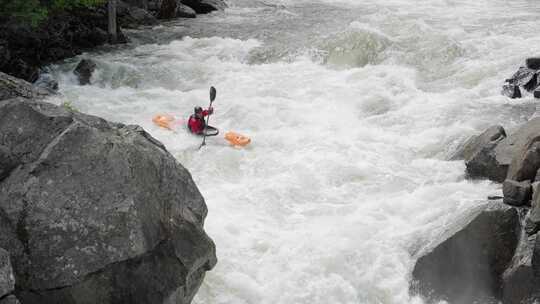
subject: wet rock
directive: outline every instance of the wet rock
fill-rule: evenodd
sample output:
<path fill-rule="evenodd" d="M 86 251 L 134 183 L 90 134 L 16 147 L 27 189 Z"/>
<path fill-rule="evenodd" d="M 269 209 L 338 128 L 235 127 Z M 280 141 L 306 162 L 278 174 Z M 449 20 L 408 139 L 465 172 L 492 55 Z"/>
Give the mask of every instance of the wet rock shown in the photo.
<path fill-rule="evenodd" d="M 88 59 L 84 59 L 79 62 L 79 63 L 76 68 L 75 67 L 74 73 L 78 78 L 80 85 L 85 85 L 90 84 L 90 80 L 93 73 L 96 67 L 96 65 L 92 60 Z"/>
<path fill-rule="evenodd" d="M 19 79 L 1 72 L 0 73 L 0 100 L 2 100 L 16 97 L 33 98 L 45 97 L 45 96 L 49 95 L 49 92 L 33 85 L 21 79 Z"/>
<path fill-rule="evenodd" d="M 192 8 L 198 14 L 204 14 L 209 13 L 213 11 L 219 10 L 223 10 L 228 7 L 226 3 L 222 0 L 182 0 L 182 3 Z"/>
<path fill-rule="evenodd" d="M 520 67 L 517 72 L 512 75 L 513 76 L 505 81 L 509 83 L 509 84 L 517 86 L 525 86 L 533 82 L 536 83 L 536 70 L 527 68 L 528 67 Z"/>
<path fill-rule="evenodd" d="M 191 8 L 185 5 L 179 0 L 159 0 L 160 9 L 158 14 L 158 18 L 163 19 L 170 19 L 179 17 L 184 18 L 196 18 L 196 12 Z"/>
<path fill-rule="evenodd" d="M 419 258 L 414 268 L 413 277 L 412 291 L 432 300 L 443 299 L 455 304 L 470 303 L 477 301 L 487 302 L 500 297 L 500 291 L 501 277 L 512 258 L 518 242 L 521 228 L 518 212 L 515 208 L 499 203 L 492 203 L 461 230 L 448 239 L 444 241 L 424 256 Z"/>
<path fill-rule="evenodd" d="M 160 143 L 139 127 L 112 123 L 105 120 L 38 101 L 19 99 L 0 101 L 0 138 L 21 165 L 0 183 L 0 246 L 10 251 L 17 282 L 17 297 L 24 303 L 62 303 L 71 304 L 94 303 L 189 303 L 202 282 L 205 273 L 216 264 L 215 246 L 202 227 L 207 211 L 204 201 L 187 170 L 178 163 Z"/>
<path fill-rule="evenodd" d="M 506 179 L 503 184 L 503 193 L 504 197 L 503 202 L 506 204 L 514 206 L 522 206 L 528 204 L 531 199 L 532 191 L 531 185 L 530 181 L 525 181 L 519 182 L 512 180 Z"/>
<path fill-rule="evenodd" d="M 44 89 L 51 93 L 55 93 L 57 92 L 59 87 L 58 82 L 54 79 L 52 75 L 47 73 L 42 73 L 38 79 L 34 84 L 34 86 Z"/>
<path fill-rule="evenodd" d="M 118 1 L 117 12 L 118 20 L 119 24 L 123 27 L 130 28 L 136 28 L 141 25 L 153 25 L 157 23 L 157 19 L 148 11 L 136 6 L 133 6 L 127 3 L 122 1 Z"/>
<path fill-rule="evenodd" d="M 529 238 L 523 237 L 512 260 L 511 264 L 505 272 L 503 276 L 502 291 L 503 291 L 502 302 L 506 304 L 532 304 L 536 299 L 540 299 L 540 278 L 535 275 L 532 265 L 532 259 L 536 236 L 534 236 Z"/>
<path fill-rule="evenodd" d="M 9 253 L 5 250 L 0 247 L 0 298 L 1 298 L 10 293 L 14 290 L 15 286 L 15 279 L 12 268 L 10 260 Z"/>
<path fill-rule="evenodd" d="M 499 164 L 495 153 L 495 149 L 500 142 L 506 138 L 506 134 L 504 130 L 501 126 L 492 126 L 481 134 L 472 138 L 465 144 L 462 152 L 466 165 L 466 171 L 469 177 L 476 178 L 486 178 L 501 182 L 505 179 L 507 172 L 507 164 Z"/>
<path fill-rule="evenodd" d="M 518 86 L 510 84 L 505 84 L 504 86 L 503 84 L 503 89 L 501 93 L 503 95 L 513 99 L 522 97 L 521 92 Z"/>
<path fill-rule="evenodd" d="M 535 70 L 539 70 L 540 68 L 540 57 L 532 57 L 526 59 L 526 64 L 527 68 Z"/>

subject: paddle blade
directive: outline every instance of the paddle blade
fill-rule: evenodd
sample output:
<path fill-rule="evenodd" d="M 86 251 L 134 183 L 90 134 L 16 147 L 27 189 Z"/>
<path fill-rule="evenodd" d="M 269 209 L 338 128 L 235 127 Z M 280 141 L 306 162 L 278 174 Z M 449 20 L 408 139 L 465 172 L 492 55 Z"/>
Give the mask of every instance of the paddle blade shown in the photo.
<path fill-rule="evenodd" d="M 214 101 L 216 97 L 216 93 L 217 93 L 215 88 L 212 86 L 211 85 L 210 92 L 210 101 L 212 102 Z"/>

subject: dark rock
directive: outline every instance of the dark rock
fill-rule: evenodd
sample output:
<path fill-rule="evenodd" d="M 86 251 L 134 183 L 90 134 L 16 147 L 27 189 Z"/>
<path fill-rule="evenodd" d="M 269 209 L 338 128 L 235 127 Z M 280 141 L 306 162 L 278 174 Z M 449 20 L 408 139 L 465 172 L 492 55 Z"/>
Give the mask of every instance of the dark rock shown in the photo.
<path fill-rule="evenodd" d="M 504 86 L 503 84 L 503 89 L 501 93 L 503 95 L 513 99 L 516 98 L 521 98 L 522 96 L 521 92 L 518 86 L 511 84 L 505 84 Z"/>
<path fill-rule="evenodd" d="M 499 203 L 492 203 L 466 226 L 451 237 L 443 242 L 423 257 L 419 258 L 414 268 L 413 275 L 412 291 L 432 300 L 444 299 L 453 304 L 470 303 L 477 301 L 486 302 L 500 297 L 501 276 L 513 257 L 518 242 L 521 227 L 518 213 L 516 209 Z"/>
<path fill-rule="evenodd" d="M 540 58 L 538 57 L 532 57 L 526 59 L 526 64 L 527 68 L 535 70 L 539 70 L 540 68 Z"/>
<path fill-rule="evenodd" d="M 15 279 L 10 261 L 9 253 L 0 247 L 0 298 L 1 298 L 10 293 L 14 290 L 15 286 Z"/>
<path fill-rule="evenodd" d="M 17 162 L 11 153 L 8 148 L 0 144 L 0 181 L 6 177 L 8 176 L 12 169 L 14 169 L 18 164 Z"/>
<path fill-rule="evenodd" d="M 540 87 L 537 87 L 533 92 L 533 96 L 536 98 L 540 98 Z"/>
<path fill-rule="evenodd" d="M 68 304 L 99 303 L 189 303 L 203 280 L 205 272 L 213 267 L 216 261 L 214 244 L 204 231 L 203 226 L 207 211 L 204 201 L 188 172 L 154 139 L 140 127 L 126 126 L 38 101 L 15 99 L 0 102 L 0 137 L 21 165 L 0 183 L 0 246 L 10 250 L 17 283 L 17 295 L 23 303 L 64 303 Z"/>
<path fill-rule="evenodd" d="M 209 13 L 213 11 L 219 10 L 223 10 L 228 7 L 226 3 L 222 0 L 181 0 L 182 3 L 194 9 L 197 14 L 204 14 Z"/>
<path fill-rule="evenodd" d="M 502 292 L 503 290 L 502 302 L 505 304 L 533 304 L 534 300 L 540 298 L 540 280 L 534 273 L 532 265 L 532 256 L 536 237 L 527 238 L 523 236 L 510 265 L 503 276 Z"/>
<path fill-rule="evenodd" d="M 503 202 L 506 204 L 514 206 L 522 206 L 527 204 L 531 199 L 532 192 L 531 185 L 530 181 L 525 181 L 519 182 L 512 180 L 506 179 L 503 184 L 503 193 L 504 197 Z"/>
<path fill-rule="evenodd" d="M 92 60 L 88 59 L 84 59 L 79 62 L 79 63 L 76 68 L 75 67 L 74 73 L 78 78 L 79 82 L 81 85 L 85 85 L 90 84 L 90 80 L 93 73 L 96 67 L 96 65 Z"/>
<path fill-rule="evenodd" d="M 509 84 L 517 86 L 526 86 L 533 82 L 536 84 L 536 70 L 531 69 L 524 67 L 520 67 L 516 73 L 509 79 L 506 80 Z"/>
<path fill-rule="evenodd" d="M 504 130 L 501 126 L 492 126 L 481 134 L 470 139 L 465 145 L 461 153 L 465 159 L 466 167 L 466 171 L 469 177 L 476 178 L 486 178 L 501 182 L 505 179 L 507 172 L 507 165 L 498 163 L 495 152 L 494 154 L 495 149 L 500 142 L 506 138 L 506 134 Z"/>
<path fill-rule="evenodd" d="M 42 73 L 38 79 L 34 84 L 34 86 L 44 89 L 50 92 L 51 93 L 53 93 L 57 92 L 59 88 L 58 83 L 53 77 L 51 74 L 46 73 Z"/>
<path fill-rule="evenodd" d="M 0 299 L 0 304 L 20 304 L 20 303 L 16 297 L 12 295 L 11 295 L 4 298 L 1 301 Z"/>
<path fill-rule="evenodd" d="M 19 79 L 1 72 L 0 73 L 0 100 L 2 100 L 16 97 L 33 98 L 45 97 L 45 96 L 49 95 L 49 92 L 33 85 L 21 79 Z"/>
<path fill-rule="evenodd" d="M 196 16 L 196 12 L 190 7 L 181 3 L 180 1 L 177 1 L 176 17 L 185 18 L 195 18 Z"/>
<path fill-rule="evenodd" d="M 196 12 L 191 8 L 185 5 L 179 0 L 159 0 L 160 9 L 158 14 L 158 18 L 163 19 L 170 19 L 179 17 L 184 18 L 196 18 Z"/>
<path fill-rule="evenodd" d="M 141 8 L 134 6 L 122 1 L 118 1 L 117 12 L 118 20 L 119 24 L 123 27 L 130 28 L 136 28 L 140 25 L 153 25 L 157 23 L 157 19 L 151 14 L 147 11 Z"/>

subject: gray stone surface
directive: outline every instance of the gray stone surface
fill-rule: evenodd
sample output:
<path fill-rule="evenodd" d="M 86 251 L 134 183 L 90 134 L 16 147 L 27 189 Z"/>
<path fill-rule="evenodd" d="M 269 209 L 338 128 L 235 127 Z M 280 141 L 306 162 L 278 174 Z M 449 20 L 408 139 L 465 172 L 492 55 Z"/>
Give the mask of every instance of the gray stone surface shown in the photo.
<path fill-rule="evenodd" d="M 501 126 L 492 126 L 481 134 L 470 139 L 464 146 L 461 154 L 465 160 L 466 166 L 466 171 L 469 177 L 476 178 L 488 178 L 497 181 L 502 182 L 506 176 L 507 172 L 507 165 L 497 163 L 496 155 L 494 151 L 498 144 L 506 138 L 506 134 L 504 130 Z"/>
<path fill-rule="evenodd" d="M 77 113 L 46 103 L 21 99 L 0 101 L 0 145 L 6 146 L 19 164 L 0 184 L 0 246 L 10 250 L 19 289 L 19 299 L 24 303 L 160 303 L 174 295 L 179 303 L 189 303 L 202 281 L 205 272 L 213 267 L 216 261 L 214 244 L 202 229 L 207 210 L 203 199 L 191 178 L 190 173 L 171 156 L 160 143 L 139 127 L 112 123 L 96 117 Z"/>
<path fill-rule="evenodd" d="M 43 97 L 49 95 L 49 93 L 47 90 L 34 86 L 30 83 L 24 80 L 16 78 L 7 74 L 0 72 L 0 100 L 18 97 L 32 98 L 36 98 Z"/>
<path fill-rule="evenodd" d="M 152 25 L 157 24 L 157 19 L 148 11 L 136 6 L 131 5 L 123 1 L 117 1 L 117 10 L 118 20 L 121 26 L 127 28 L 136 28 L 141 25 Z"/>
<path fill-rule="evenodd" d="M 531 199 L 532 193 L 531 185 L 530 181 L 525 181 L 519 182 L 512 180 L 506 179 L 503 184 L 503 203 L 514 206 L 522 206 L 528 204 Z"/>
<path fill-rule="evenodd" d="M 14 290 L 15 284 L 15 280 L 12 268 L 10 261 L 9 253 L 0 247 L 0 298 L 1 298 L 10 293 Z"/>
<path fill-rule="evenodd" d="M 498 202 L 492 204 L 457 233 L 437 246 L 430 252 L 418 259 L 413 271 L 413 282 L 410 289 L 413 294 L 419 294 L 431 301 L 442 299 L 455 304 L 479 302 L 477 303 L 488 303 L 500 296 L 500 290 L 501 276 L 511 260 L 518 243 L 521 226 L 517 209 Z"/>

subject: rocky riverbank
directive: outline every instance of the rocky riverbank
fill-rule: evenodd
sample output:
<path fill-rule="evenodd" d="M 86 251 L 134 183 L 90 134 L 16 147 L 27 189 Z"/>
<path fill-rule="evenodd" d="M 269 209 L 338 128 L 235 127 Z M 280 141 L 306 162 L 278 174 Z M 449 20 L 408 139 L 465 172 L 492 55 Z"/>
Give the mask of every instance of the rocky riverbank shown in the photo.
<path fill-rule="evenodd" d="M 540 300 L 540 207 L 540 117 L 535 117 L 511 134 L 507 134 L 502 126 L 492 126 L 482 133 L 468 140 L 456 158 L 464 158 L 467 176 L 472 179 L 488 179 L 502 184 L 502 197 L 490 203 L 469 222 L 463 224 L 461 230 L 420 258 L 414 268 L 411 292 L 422 296 L 432 302 L 443 299 L 453 304 L 472 303 L 476 301 L 483 303 L 528 304 Z M 526 76 L 531 78 L 520 83 L 537 82 L 535 72 Z"/>
<path fill-rule="evenodd" d="M 107 7 L 103 5 L 92 8 L 80 8 L 53 14 L 37 27 L 11 19 L 0 21 L 0 71 L 31 82 L 36 81 L 40 75 L 40 68 L 53 62 L 78 55 L 84 51 L 109 42 L 109 37 L 107 31 Z M 119 0 L 117 9 L 118 23 L 118 43 L 125 43 L 129 39 L 122 33 L 122 28 L 133 28 L 143 25 L 154 25 L 158 23 L 158 19 L 185 18 L 193 18 L 197 15 L 228 7 L 223 0 L 160 0 L 150 1 L 143 5 L 143 1 L 131 0 L 124 2 Z"/>
<path fill-rule="evenodd" d="M 114 123 L 75 111 L 67 107 L 55 106 L 39 100 L 46 93 L 22 80 L 0 73 L 0 179 L 0 303 L 68 303 L 190 303 L 205 275 L 216 264 L 215 245 L 202 228 L 208 209 L 189 172 L 155 139 L 138 126 Z"/>

